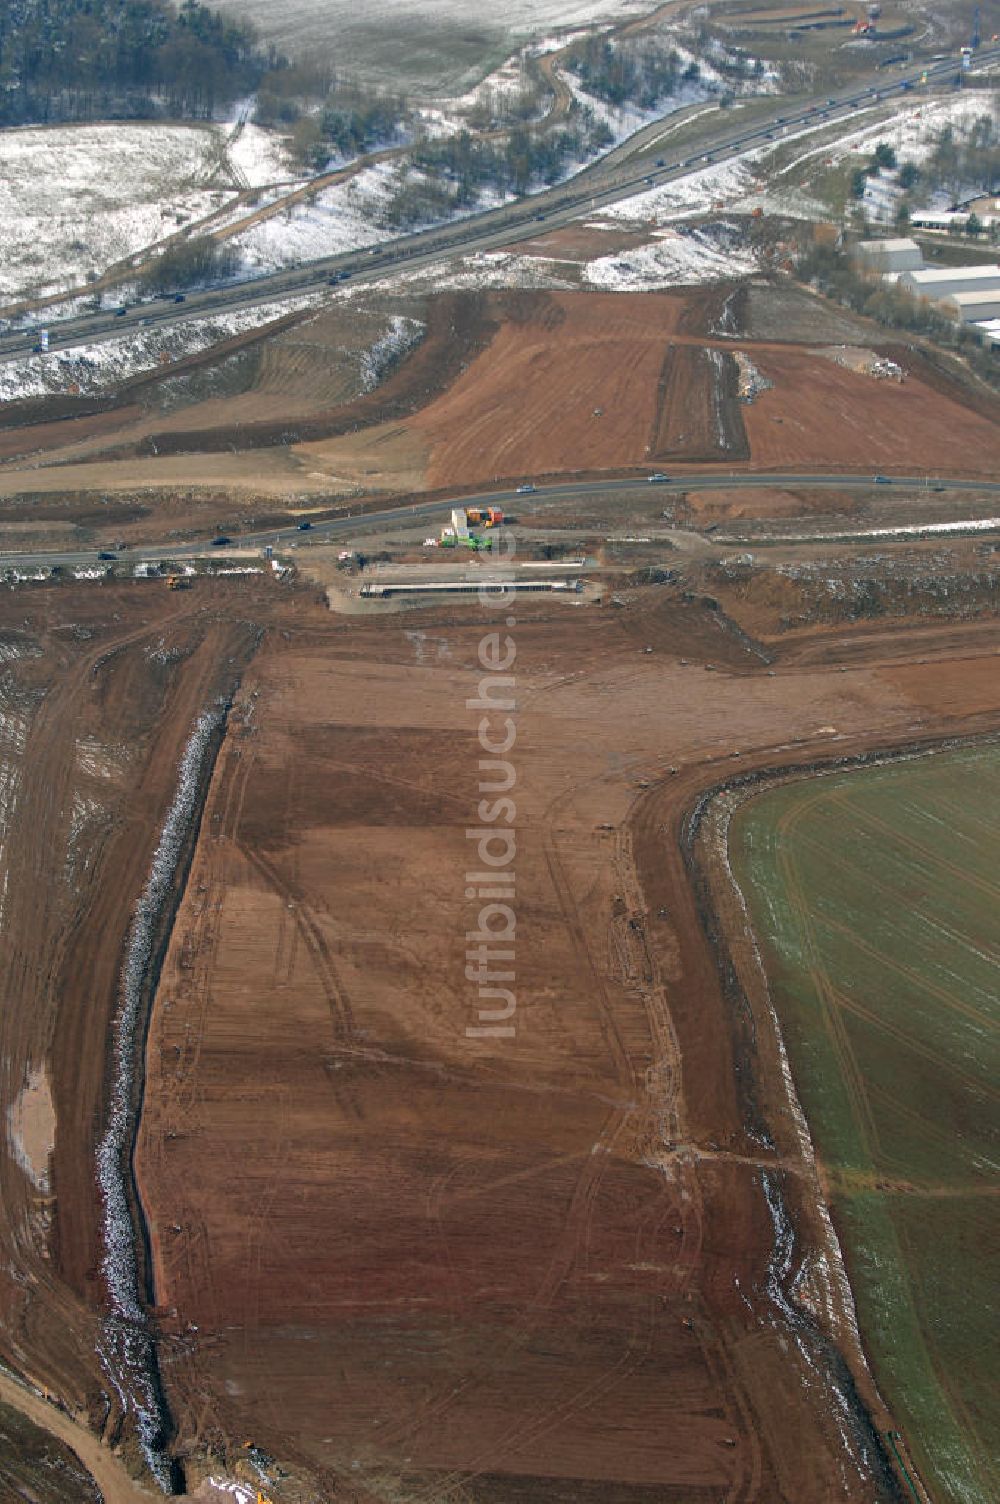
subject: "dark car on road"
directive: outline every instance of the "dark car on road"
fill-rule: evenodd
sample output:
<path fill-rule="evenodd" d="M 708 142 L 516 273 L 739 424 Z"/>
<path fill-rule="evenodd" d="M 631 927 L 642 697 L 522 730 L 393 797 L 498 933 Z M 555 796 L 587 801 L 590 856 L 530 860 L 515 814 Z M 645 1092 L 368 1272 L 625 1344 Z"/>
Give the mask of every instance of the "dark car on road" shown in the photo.
<path fill-rule="evenodd" d="M 113 561 L 117 559 L 117 554 L 113 552 L 104 550 L 98 552 L 97 557 L 99 561 Z"/>
<path fill-rule="evenodd" d="M 313 525 L 311 521 L 306 520 L 299 523 L 298 526 L 298 530 L 305 531 L 312 529 Z"/>
<path fill-rule="evenodd" d="M 211 540 L 212 546 L 225 546 L 231 544 L 231 539 L 225 535 L 220 535 Z"/>

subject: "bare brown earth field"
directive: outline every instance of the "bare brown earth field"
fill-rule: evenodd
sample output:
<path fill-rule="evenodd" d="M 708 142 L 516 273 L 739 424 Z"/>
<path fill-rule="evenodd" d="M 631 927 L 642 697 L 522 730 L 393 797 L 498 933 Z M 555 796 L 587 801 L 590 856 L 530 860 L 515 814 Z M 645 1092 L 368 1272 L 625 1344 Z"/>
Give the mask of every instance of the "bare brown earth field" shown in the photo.
<path fill-rule="evenodd" d="M 738 377 L 735 363 L 727 351 L 687 345 L 669 349 L 662 367 L 653 437 L 649 447 L 652 458 L 704 462 L 747 458 L 749 454 L 738 392 Z"/>
<path fill-rule="evenodd" d="M 255 1478 L 248 1456 L 263 1457 L 273 1504 L 324 1501 L 483 1504 L 882 1504 L 899 1494 L 876 1434 L 891 1425 L 842 1298 L 815 1175 L 793 1131 L 774 1042 L 734 1003 L 714 945 L 716 923 L 683 833 L 701 794 L 735 774 L 1000 727 L 996 615 L 968 621 L 907 618 L 782 627 L 782 601 L 710 572 L 707 552 L 683 561 L 685 580 L 668 588 L 622 583 L 622 608 L 520 599 L 516 611 L 516 1015 L 511 1037 L 469 1036 L 478 997 L 463 954 L 480 905 L 466 893 L 479 795 L 476 650 L 490 622 L 476 605 L 378 619 L 332 617 L 312 587 L 218 580 L 177 596 L 154 582 L 55 583 L 0 593 L 0 972 L 9 1006 L 0 1010 L 0 1358 L 39 1393 L 4 1379 L 2 1400 L 76 1450 L 113 1504 L 125 1504 L 139 1463 L 134 1428 L 96 1356 L 107 1311 L 93 1155 L 107 1111 L 109 1040 L 126 937 L 194 717 L 221 696 L 233 699 L 149 1019 L 136 1168 L 148 1242 L 148 1316 L 188 1493 L 222 1469 Z M 440 308 L 427 339 L 378 392 L 312 414 L 326 438 L 230 453 L 230 427 L 202 427 L 198 402 L 169 417 L 178 453 L 144 456 L 135 434 L 112 455 L 100 413 L 91 436 L 0 467 L 7 540 L 167 536 L 241 521 L 264 501 L 299 512 L 344 484 L 439 486 L 562 470 L 623 470 L 682 452 L 712 460 L 716 355 L 745 347 L 776 387 L 740 412 L 751 454 L 739 462 L 734 414 L 715 452 L 729 464 L 880 468 L 889 433 L 908 467 L 995 474 L 996 410 L 917 361 L 903 387 L 873 382 L 799 349 L 710 336 L 719 290 L 670 295 L 530 294 L 444 303 L 462 328 L 456 341 Z M 308 396 L 308 367 L 286 348 L 261 379 Z M 740 504 L 752 517 L 799 515 L 778 490 Z M 795 1237 L 787 1262 L 775 1230 L 775 1193 Z M 851 499 L 829 493 L 800 509 L 849 510 Z M 970 542 L 955 568 L 986 570 Z"/>
<path fill-rule="evenodd" d="M 16 1127 L 18 1106 L 43 1071 L 51 1098 L 31 1160 L 8 1130 L 0 1154 L 3 1262 L 0 1271 L 0 1351 L 5 1362 L 57 1396 L 67 1412 L 115 1435 L 114 1407 L 100 1401 L 94 1351 L 103 1292 L 99 1271 L 98 1205 L 94 1177 L 94 1146 L 103 1120 L 107 1034 L 116 999 L 123 934 L 142 885 L 180 754 L 195 714 L 232 683 L 255 638 L 238 603 L 230 612 L 224 589 L 211 607 L 130 586 L 55 587 L 5 592 L 0 603 L 0 757 L 4 789 L 0 884 L 4 896 L 0 956 L 3 996 L 17 1004 L 0 1009 L 2 1099 Z M 54 1130 L 55 1153 L 46 1167 L 43 1140 Z"/>
<path fill-rule="evenodd" d="M 426 478 L 432 488 L 464 479 L 482 478 L 485 455 L 496 474 L 545 474 L 566 470 L 604 469 L 640 461 L 647 452 L 657 423 L 659 381 L 670 337 L 678 331 L 686 307 L 683 297 L 551 294 L 523 299 L 523 314 L 509 317 L 489 346 L 450 390 L 410 422 L 431 448 Z"/>
<path fill-rule="evenodd" d="M 193 1482 L 210 1452 L 234 1460 L 246 1438 L 331 1499 L 828 1500 L 894 1497 L 860 1407 L 847 1448 L 833 1423 L 835 1391 L 847 1382 L 827 1340 L 839 1341 L 878 1423 L 886 1423 L 843 1312 L 798 1355 L 769 1281 L 774 1239 L 760 1173 L 775 1171 L 799 1232 L 795 1268 L 821 1238 L 772 1059 L 747 1057 L 740 1022 L 729 1013 L 680 850 L 681 818 L 699 789 L 742 767 L 813 758 L 837 750 L 906 741 L 928 710 L 928 685 L 969 685 L 973 714 L 946 698 L 934 715 L 934 732 L 997 724 L 996 629 L 966 648 L 959 628 L 927 638 L 911 623 L 839 673 L 837 641 L 790 647 L 774 678 L 702 608 L 644 598 L 624 612 L 535 606 L 517 613 L 517 1033 L 510 1039 L 469 1039 L 477 999 L 463 957 L 478 905 L 464 897 L 477 797 L 476 652 L 485 624 L 462 613 L 422 612 L 401 625 L 303 617 L 267 639 L 245 678 L 210 790 L 202 832 L 161 979 L 150 1035 L 138 1171 L 151 1233 L 168 1397 Z M 919 696 L 879 655 L 926 650 Z"/>
<path fill-rule="evenodd" d="M 746 409 L 745 420 L 753 463 L 764 468 L 805 464 L 837 470 L 866 466 L 948 473 L 994 475 L 1000 466 L 1000 429 L 995 416 L 973 410 L 957 394 L 934 388 L 917 374 L 900 383 L 872 380 L 801 350 L 754 347 L 748 352 L 774 386 Z"/>
<path fill-rule="evenodd" d="M 1000 461 L 996 400 L 904 346 L 879 346 L 908 370 L 904 384 L 874 380 L 778 337 L 722 339 L 712 335 L 728 289 L 702 288 L 655 294 L 559 293 L 449 294 L 427 304 L 427 335 L 375 391 L 350 396 L 349 364 L 337 340 L 361 351 L 376 327 L 363 308 L 324 314 L 259 342 L 241 389 L 212 396 L 210 372 L 169 412 L 168 393 L 182 391 L 168 375 L 143 387 L 143 403 L 76 418 L 0 430 L 0 495 L 228 486 L 256 496 L 409 492 L 474 486 L 530 476 L 615 472 L 663 462 L 859 470 L 906 467 L 992 477 Z M 751 290 L 760 317 L 798 342 L 813 327 L 826 338 L 844 321 L 837 310 L 783 287 Z M 742 348 L 775 385 L 746 407 L 737 401 L 730 352 Z M 854 339 L 879 333 L 852 320 Z"/>
<path fill-rule="evenodd" d="M 697 526 L 715 520 L 737 520 L 743 518 L 803 518 L 815 513 L 846 517 L 855 515 L 859 508 L 858 494 L 846 491 L 839 493 L 824 488 L 822 492 L 776 488 L 770 489 L 754 487 L 752 495 L 728 489 L 691 491 L 686 498 L 686 504 Z"/>
<path fill-rule="evenodd" d="M 150 1031 L 138 1166 L 153 1255 L 153 1330 L 189 1491 L 253 1441 L 289 1473 L 276 1498 L 530 1500 L 890 1499 L 866 1417 L 886 1423 L 848 1322 L 830 1317 L 799 1362 L 772 1292 L 773 1233 L 760 1173 L 779 1173 L 801 1260 L 823 1240 L 807 1178 L 785 1129 L 780 1084 L 767 1060 L 745 1060 L 679 848 L 682 817 L 699 791 L 732 770 L 997 725 L 996 624 L 882 625 L 773 641 L 771 670 L 698 603 L 639 590 L 625 610 L 520 604 L 517 641 L 517 1034 L 511 1039 L 468 1039 L 477 999 L 462 954 L 478 908 L 465 898 L 466 828 L 477 820 L 476 651 L 485 626 L 474 612 L 425 611 L 400 622 L 335 619 L 306 592 L 224 582 L 180 598 L 154 584 L 48 585 L 0 596 L 5 788 L 3 969 L 15 1007 L 1 1013 L 4 1100 L 15 1108 L 0 1156 L 3 1264 L 0 1333 L 4 1360 L 59 1402 L 49 1429 L 69 1443 L 88 1432 L 136 1452 L 95 1352 L 104 1305 L 92 1154 L 104 1112 L 106 1042 L 125 933 L 194 715 L 240 683 L 162 975 Z M 830 1416 L 845 1383 L 855 1426 L 846 1447 Z M 109 1500 L 131 1496 L 105 1450 Z M 857 1406 L 830 1340 L 838 1342 L 860 1386 Z M 46 1401 L 21 1397 L 22 1414 L 45 1425 Z"/>

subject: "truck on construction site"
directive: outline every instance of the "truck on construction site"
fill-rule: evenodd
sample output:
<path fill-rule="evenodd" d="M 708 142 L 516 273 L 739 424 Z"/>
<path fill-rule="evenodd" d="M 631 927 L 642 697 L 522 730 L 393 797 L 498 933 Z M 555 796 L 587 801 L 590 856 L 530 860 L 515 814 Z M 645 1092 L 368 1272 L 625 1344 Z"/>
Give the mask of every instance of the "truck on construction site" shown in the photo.
<path fill-rule="evenodd" d="M 178 590 L 189 589 L 191 586 L 191 575 L 170 574 L 167 579 L 168 590 Z"/>
<path fill-rule="evenodd" d="M 487 527 L 492 527 L 502 524 L 504 520 L 504 514 L 501 508 L 487 507 L 485 508 L 466 508 L 467 521 L 471 525 L 481 525 Z"/>

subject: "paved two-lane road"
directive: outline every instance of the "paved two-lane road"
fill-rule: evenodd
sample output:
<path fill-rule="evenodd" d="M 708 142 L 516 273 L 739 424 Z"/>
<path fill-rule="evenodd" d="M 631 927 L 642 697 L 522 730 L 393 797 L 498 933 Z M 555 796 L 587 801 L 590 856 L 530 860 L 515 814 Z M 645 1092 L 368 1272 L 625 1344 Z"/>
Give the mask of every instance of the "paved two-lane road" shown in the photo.
<path fill-rule="evenodd" d="M 293 543 L 357 540 L 390 527 L 434 520 L 448 515 L 453 507 L 531 507 L 539 501 L 571 501 L 632 491 L 650 491 L 662 495 L 680 491 L 767 488 L 819 488 L 865 490 L 876 484 L 873 474 L 795 473 L 705 473 L 677 475 L 652 483 L 647 476 L 559 482 L 536 487 L 530 496 L 513 490 L 481 492 L 357 513 L 343 512 L 316 522 L 305 533 L 297 525 L 230 536 L 226 546 L 215 550 L 208 539 L 129 549 L 127 561 L 181 561 L 207 555 L 217 556 L 270 545 L 281 551 Z M 1000 482 L 961 478 L 893 475 L 885 478 L 885 485 L 901 490 L 986 493 L 1000 497 Z M 0 552 L 0 568 L 76 567 L 97 565 L 96 550 Z"/>

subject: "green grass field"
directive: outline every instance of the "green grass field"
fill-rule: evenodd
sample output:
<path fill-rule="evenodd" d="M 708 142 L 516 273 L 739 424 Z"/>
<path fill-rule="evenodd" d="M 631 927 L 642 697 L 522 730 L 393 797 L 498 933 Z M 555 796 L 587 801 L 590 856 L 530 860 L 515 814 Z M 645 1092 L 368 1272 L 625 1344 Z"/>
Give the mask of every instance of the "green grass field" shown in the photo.
<path fill-rule="evenodd" d="M 749 801 L 733 821 L 730 844 L 734 870 L 747 898 L 804 1110 L 832 1189 L 833 1211 L 848 1261 L 863 1335 L 880 1386 L 935 1504 L 991 1504 L 1000 1497 L 1000 1286 L 998 1279 L 998 1139 L 1000 1135 L 1000 749 L 994 745 L 790 783 Z"/>

